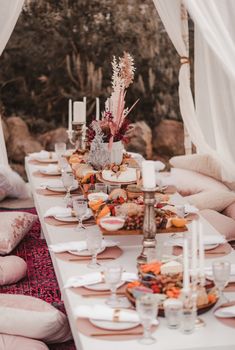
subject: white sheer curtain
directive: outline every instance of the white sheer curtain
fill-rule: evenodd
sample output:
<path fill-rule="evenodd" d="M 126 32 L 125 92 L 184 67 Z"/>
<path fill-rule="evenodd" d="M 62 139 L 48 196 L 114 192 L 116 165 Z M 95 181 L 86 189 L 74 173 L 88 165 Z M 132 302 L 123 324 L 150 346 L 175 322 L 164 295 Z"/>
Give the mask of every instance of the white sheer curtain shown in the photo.
<path fill-rule="evenodd" d="M 11 35 L 23 6 L 24 0 L 0 0 L 0 55 L 1 55 Z M 8 165 L 8 161 L 6 147 L 2 128 L 1 115 L 0 118 L 0 164 Z"/>
<path fill-rule="evenodd" d="M 209 123 L 207 119 L 212 117 L 203 113 L 199 119 L 196 113 L 190 85 L 189 74 L 189 64 L 181 64 L 179 75 L 179 98 L 181 114 L 192 141 L 196 145 L 198 153 L 208 153 L 212 155 L 223 164 L 223 174 L 224 180 L 231 181 L 235 179 L 235 163 L 224 154 L 225 150 L 222 146 L 222 140 L 220 146 L 220 152 L 218 149 L 218 140 L 215 148 L 215 141 L 214 130 L 212 126 L 215 122 Z M 188 57 L 188 51 L 185 43 L 183 39 L 184 35 L 182 25 L 182 0 L 153 0 L 169 36 L 171 39 L 180 57 L 182 62 L 187 62 L 181 57 Z M 218 29 L 220 33 L 211 33 L 208 27 L 214 25 L 219 26 L 227 19 L 223 19 L 218 14 L 218 8 L 211 3 L 218 3 L 216 4 L 235 1 L 233 0 L 185 0 L 183 4 L 188 8 L 193 19 L 201 23 L 200 31 L 204 37 L 203 26 L 206 26 L 208 30 L 208 41 L 217 39 L 215 47 L 217 49 L 222 46 L 222 42 L 218 44 L 225 34 L 224 26 L 221 26 L 221 30 Z M 200 84 L 201 96 L 197 98 L 197 104 L 200 97 L 206 102 L 208 90 L 202 91 L 207 82 L 203 81 L 204 77 L 202 73 Z M 230 54 L 233 50 L 230 48 L 226 53 L 226 61 L 225 65 L 232 63 Z M 207 17 L 211 10 L 217 10 L 209 16 L 209 20 L 207 23 Z M 202 63 L 205 69 L 209 69 L 206 63 Z M 223 102 L 217 94 L 217 96 L 222 106 Z M 216 75 L 218 71 L 213 71 L 212 74 Z M 201 121 L 204 117 L 204 124 L 202 125 Z M 201 54 L 198 49 L 197 55 Z M 228 40 L 231 45 L 231 39 L 228 39 Z M 206 112 L 211 114 L 211 110 Z M 228 143 L 226 148 L 229 148 Z M 220 157 L 223 153 L 223 158 Z M 201 3 L 203 6 L 199 7 Z M 197 72 L 196 79 L 198 79 Z M 220 118 L 224 117 L 220 115 Z"/>
<path fill-rule="evenodd" d="M 234 25 L 235 11 L 235 0 L 183 0 L 195 24 L 195 98 L 197 115 L 200 126 L 209 144 L 223 161 L 224 169 L 224 177 L 231 182 L 235 177 L 234 163 L 235 164 L 235 102 L 234 94 L 235 88 L 235 29 Z"/>

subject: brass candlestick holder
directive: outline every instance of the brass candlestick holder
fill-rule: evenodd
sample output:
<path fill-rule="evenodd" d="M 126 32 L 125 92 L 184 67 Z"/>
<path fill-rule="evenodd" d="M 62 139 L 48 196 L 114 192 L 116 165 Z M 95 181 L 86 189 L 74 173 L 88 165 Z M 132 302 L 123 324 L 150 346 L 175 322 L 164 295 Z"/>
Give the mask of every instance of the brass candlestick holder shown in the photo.
<path fill-rule="evenodd" d="M 156 248 L 156 242 L 155 238 L 156 232 L 156 218 L 154 206 L 156 201 L 155 196 L 156 188 L 146 189 L 148 188 L 143 188 L 142 190 L 144 194 L 144 206 L 145 204 L 144 213 L 143 233 L 144 237 L 142 243 L 142 250 L 140 256 L 138 256 L 137 260 L 137 264 L 143 264 L 147 262 L 148 252 L 152 251 L 151 250 Z"/>
<path fill-rule="evenodd" d="M 83 136 L 84 132 L 83 131 L 85 123 L 81 122 L 72 122 L 72 130 L 67 130 L 69 140 L 72 145 L 75 146 L 75 150 L 82 150 L 83 148 Z"/>

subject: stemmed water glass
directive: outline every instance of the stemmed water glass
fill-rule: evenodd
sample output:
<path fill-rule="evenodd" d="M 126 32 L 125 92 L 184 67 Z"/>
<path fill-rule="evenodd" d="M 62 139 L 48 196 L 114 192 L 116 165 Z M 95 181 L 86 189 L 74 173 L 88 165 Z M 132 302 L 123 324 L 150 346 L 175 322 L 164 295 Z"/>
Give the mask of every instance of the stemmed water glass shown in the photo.
<path fill-rule="evenodd" d="M 229 301 L 225 296 L 223 292 L 223 290 L 229 282 L 231 270 L 231 265 L 229 261 L 217 261 L 212 264 L 212 265 L 214 281 L 215 285 L 217 288 L 219 292 L 219 295 L 221 303 L 224 301 L 227 302 Z"/>
<path fill-rule="evenodd" d="M 141 322 L 144 330 L 144 332 L 143 336 L 139 341 L 141 344 L 148 345 L 152 344 L 156 342 L 156 340 L 151 334 L 151 327 L 153 323 L 157 316 L 158 310 L 158 304 L 157 300 L 154 295 L 150 294 L 146 294 L 141 296 L 136 300 L 136 309 L 138 313 Z"/>
<path fill-rule="evenodd" d="M 87 267 L 90 268 L 95 269 L 100 268 L 101 265 L 97 262 L 97 255 L 101 249 L 102 247 L 102 241 L 103 237 L 101 232 L 97 230 L 98 231 L 90 231 L 86 233 L 86 238 L 87 248 L 89 252 L 90 252 L 92 256 L 92 260 L 88 263 Z"/>
<path fill-rule="evenodd" d="M 59 143 L 55 143 L 55 152 L 58 158 L 58 160 L 59 160 L 61 156 L 65 153 L 66 149 L 66 143 L 62 142 L 57 142 Z"/>
<path fill-rule="evenodd" d="M 64 199 L 68 206 L 69 205 L 71 201 L 71 194 L 70 192 L 73 186 L 74 182 L 74 178 L 73 173 L 69 170 L 64 170 L 62 173 L 62 181 L 64 186 L 66 190 L 66 194 L 64 198 Z"/>
<path fill-rule="evenodd" d="M 87 201 L 83 199 L 79 198 L 74 198 L 73 201 L 73 207 L 76 217 L 77 215 L 78 220 L 78 224 L 76 228 L 74 229 L 78 232 L 82 230 L 80 229 L 85 229 L 85 227 L 82 222 L 84 217 L 86 213 L 88 208 Z"/>
<path fill-rule="evenodd" d="M 122 298 L 118 298 L 116 292 L 118 286 L 121 282 L 122 278 L 123 269 L 121 266 L 117 265 L 113 265 L 111 266 L 107 266 L 104 270 L 104 276 L 106 284 L 108 285 L 111 292 L 111 296 L 106 300 L 106 304 L 113 308 L 120 307 L 125 307 L 129 306 L 129 304 L 126 299 Z"/>

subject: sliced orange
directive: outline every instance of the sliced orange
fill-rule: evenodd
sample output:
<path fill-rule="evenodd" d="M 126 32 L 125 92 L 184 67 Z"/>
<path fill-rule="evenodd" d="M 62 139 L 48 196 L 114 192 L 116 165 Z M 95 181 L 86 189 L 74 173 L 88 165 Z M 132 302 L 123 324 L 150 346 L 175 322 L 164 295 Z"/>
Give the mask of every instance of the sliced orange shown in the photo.
<path fill-rule="evenodd" d="M 103 217 L 111 215 L 110 214 L 110 210 L 108 206 L 106 204 L 101 210 L 98 215 L 97 218 L 99 219 Z"/>
<path fill-rule="evenodd" d="M 184 227 L 187 223 L 187 220 L 183 218 L 182 218 L 174 217 L 176 218 L 172 218 L 171 221 L 172 225 L 178 228 Z"/>

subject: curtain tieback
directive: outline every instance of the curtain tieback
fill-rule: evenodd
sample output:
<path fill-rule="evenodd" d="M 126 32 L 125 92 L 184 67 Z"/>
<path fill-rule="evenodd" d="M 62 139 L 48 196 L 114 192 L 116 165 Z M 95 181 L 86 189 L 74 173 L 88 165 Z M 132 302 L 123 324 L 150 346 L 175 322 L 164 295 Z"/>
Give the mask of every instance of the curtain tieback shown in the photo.
<path fill-rule="evenodd" d="M 180 59 L 180 65 L 182 66 L 184 64 L 190 64 L 190 58 L 185 56 L 181 56 Z"/>

